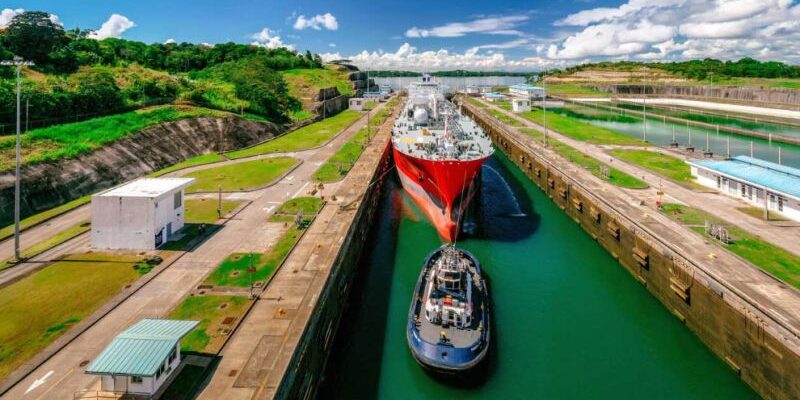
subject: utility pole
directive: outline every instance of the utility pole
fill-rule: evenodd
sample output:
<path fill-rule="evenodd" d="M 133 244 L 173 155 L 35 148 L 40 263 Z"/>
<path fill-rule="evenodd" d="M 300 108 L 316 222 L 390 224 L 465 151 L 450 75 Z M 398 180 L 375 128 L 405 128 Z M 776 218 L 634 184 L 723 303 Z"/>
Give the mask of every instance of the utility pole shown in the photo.
<path fill-rule="evenodd" d="M 25 122 L 26 120 L 25 127 L 25 132 L 27 133 L 29 129 L 29 98 L 26 98 L 26 111 Z"/>
<path fill-rule="evenodd" d="M 750 141 L 750 157 L 753 158 L 754 154 L 753 143 L 754 142 Z"/>
<path fill-rule="evenodd" d="M 16 156 L 15 179 L 14 223 L 15 221 L 14 248 L 15 256 L 16 260 L 20 260 L 20 240 L 19 236 L 20 226 L 20 146 L 21 141 L 20 134 L 21 127 L 20 122 L 21 94 L 21 78 L 20 74 L 22 65 L 30 66 L 35 64 L 29 61 L 25 61 L 20 57 L 16 56 L 11 60 L 0 61 L 0 65 L 11 66 L 16 66 L 17 91 L 16 126 Z"/>
<path fill-rule="evenodd" d="M 647 140 L 647 125 L 646 102 L 647 88 L 646 84 L 647 74 L 648 67 L 642 67 L 643 75 L 643 83 L 642 87 L 643 91 L 643 120 L 644 124 L 643 133 L 643 141 L 646 142 Z"/>
<path fill-rule="evenodd" d="M 546 114 L 547 110 L 546 105 L 547 92 L 546 83 L 546 71 L 542 72 L 543 91 L 544 91 L 542 99 L 543 120 L 543 124 L 544 132 L 543 139 L 544 147 L 547 148 L 547 137 L 548 135 Z"/>

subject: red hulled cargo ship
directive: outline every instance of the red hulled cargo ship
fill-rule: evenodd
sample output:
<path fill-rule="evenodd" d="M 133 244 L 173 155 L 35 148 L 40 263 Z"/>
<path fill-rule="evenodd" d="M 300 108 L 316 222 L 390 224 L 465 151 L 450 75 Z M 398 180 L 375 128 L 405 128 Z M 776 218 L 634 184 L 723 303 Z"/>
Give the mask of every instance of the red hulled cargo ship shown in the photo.
<path fill-rule="evenodd" d="M 445 99 L 440 85 L 425 74 L 421 81 L 408 86 L 408 99 L 395 123 L 392 134 L 393 156 L 403 187 L 414 201 L 423 209 L 443 238 L 452 243 L 457 237 L 461 220 L 476 191 L 476 180 L 482 164 L 494 151 L 490 139 L 474 121 L 460 113 L 454 104 Z"/>

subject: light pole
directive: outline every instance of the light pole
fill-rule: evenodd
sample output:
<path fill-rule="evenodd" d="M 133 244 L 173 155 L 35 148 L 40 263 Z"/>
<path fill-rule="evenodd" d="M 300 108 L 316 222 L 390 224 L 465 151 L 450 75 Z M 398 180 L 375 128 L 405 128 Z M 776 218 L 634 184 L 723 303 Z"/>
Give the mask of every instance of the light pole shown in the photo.
<path fill-rule="evenodd" d="M 546 71 L 543 71 L 542 75 L 543 91 L 542 101 L 543 119 L 543 123 L 544 133 L 543 137 L 544 147 L 547 147 L 547 128 L 546 111 L 547 113 L 546 104 L 547 91 L 546 84 Z"/>
<path fill-rule="evenodd" d="M 16 56 L 11 60 L 0 61 L 0 65 L 9 66 L 16 66 L 17 89 L 16 128 L 16 156 L 15 179 L 15 191 L 14 214 L 15 230 L 14 239 L 14 250 L 16 260 L 20 260 L 20 241 L 19 237 L 20 219 L 20 133 L 21 125 L 20 120 L 21 98 L 21 82 L 20 73 L 22 65 L 34 65 L 34 63 L 29 61 L 25 61 L 20 57 Z"/>
<path fill-rule="evenodd" d="M 647 89 L 646 85 L 647 73 L 648 67 L 642 67 L 643 75 L 643 83 L 642 87 L 643 93 L 643 122 L 644 126 L 643 131 L 643 141 L 646 142 L 647 140 L 647 125 L 646 102 L 646 93 Z"/>

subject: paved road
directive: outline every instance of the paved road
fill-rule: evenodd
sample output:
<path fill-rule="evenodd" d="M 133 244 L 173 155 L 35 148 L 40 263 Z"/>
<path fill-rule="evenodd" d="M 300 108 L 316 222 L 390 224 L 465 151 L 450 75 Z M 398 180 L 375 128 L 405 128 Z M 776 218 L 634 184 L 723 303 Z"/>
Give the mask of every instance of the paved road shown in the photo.
<path fill-rule="evenodd" d="M 72 399 L 75 392 L 83 390 L 99 390 L 99 378 L 84 374 L 85 367 L 79 366 L 82 362 L 93 359 L 110 341 L 118 333 L 141 318 L 164 315 L 181 301 L 183 297 L 198 285 L 212 269 L 229 254 L 235 252 L 263 252 L 275 242 L 283 228 L 283 223 L 267 223 L 267 218 L 278 205 L 290 198 L 302 195 L 311 188 L 311 177 L 318 167 L 361 128 L 366 125 L 366 115 L 323 147 L 314 150 L 295 153 L 296 157 L 304 161 L 300 166 L 279 182 L 267 188 L 245 195 L 254 201 L 199 247 L 181 258 L 71 343 L 65 347 L 4 395 L 1 399 Z M 44 383 L 31 389 L 33 382 L 46 377 Z"/>
<path fill-rule="evenodd" d="M 736 209 L 743 207 L 753 207 L 750 203 L 722 194 L 712 189 L 704 190 L 692 190 L 635 165 L 630 164 L 611 156 L 607 151 L 622 146 L 605 146 L 588 143 L 572 139 L 548 129 L 548 135 L 599 160 L 603 161 L 617 169 L 643 180 L 652 187 L 646 190 L 624 189 L 629 194 L 645 202 L 648 207 L 655 209 L 656 193 L 661 186 L 665 194 L 664 202 L 676 202 L 706 211 L 787 250 L 800 255 L 800 224 L 793 222 L 768 222 L 748 215 Z M 485 102 L 483 103 L 523 123 L 525 127 L 543 130 L 541 126 L 493 104 Z M 651 150 L 683 158 L 682 154 L 659 148 L 650 147 Z"/>

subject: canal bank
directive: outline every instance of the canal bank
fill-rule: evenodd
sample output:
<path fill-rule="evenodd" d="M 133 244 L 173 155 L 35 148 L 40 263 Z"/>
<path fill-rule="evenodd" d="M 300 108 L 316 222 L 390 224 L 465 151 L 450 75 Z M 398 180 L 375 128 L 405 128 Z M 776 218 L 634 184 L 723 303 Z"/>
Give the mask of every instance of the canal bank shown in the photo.
<path fill-rule="evenodd" d="M 342 325 L 337 337 L 323 387 L 319 391 L 321 399 L 571 399 L 582 398 L 605 399 L 753 399 L 758 397 L 637 282 L 630 279 L 617 262 L 570 219 L 504 155 L 498 151 L 482 169 L 482 189 L 474 219 L 476 231 L 458 243 L 481 259 L 492 295 L 494 336 L 485 375 L 466 385 L 455 385 L 439 381 L 425 374 L 410 355 L 405 336 L 408 309 L 423 259 L 442 242 L 424 214 L 393 180 L 388 182 L 376 217 Z"/>
<path fill-rule="evenodd" d="M 677 225 L 659 213 L 643 208 L 624 193 L 562 159 L 550 151 L 542 151 L 540 144 L 531 138 L 509 130 L 497 124 L 487 114 L 466 103 L 463 108 L 483 124 L 499 148 L 570 217 L 594 238 L 682 322 L 764 398 L 788 399 L 800 397 L 800 387 L 794 378 L 800 371 L 798 337 L 800 318 L 796 305 L 800 303 L 799 293 L 729 253 L 720 251 L 702 238 Z"/>

